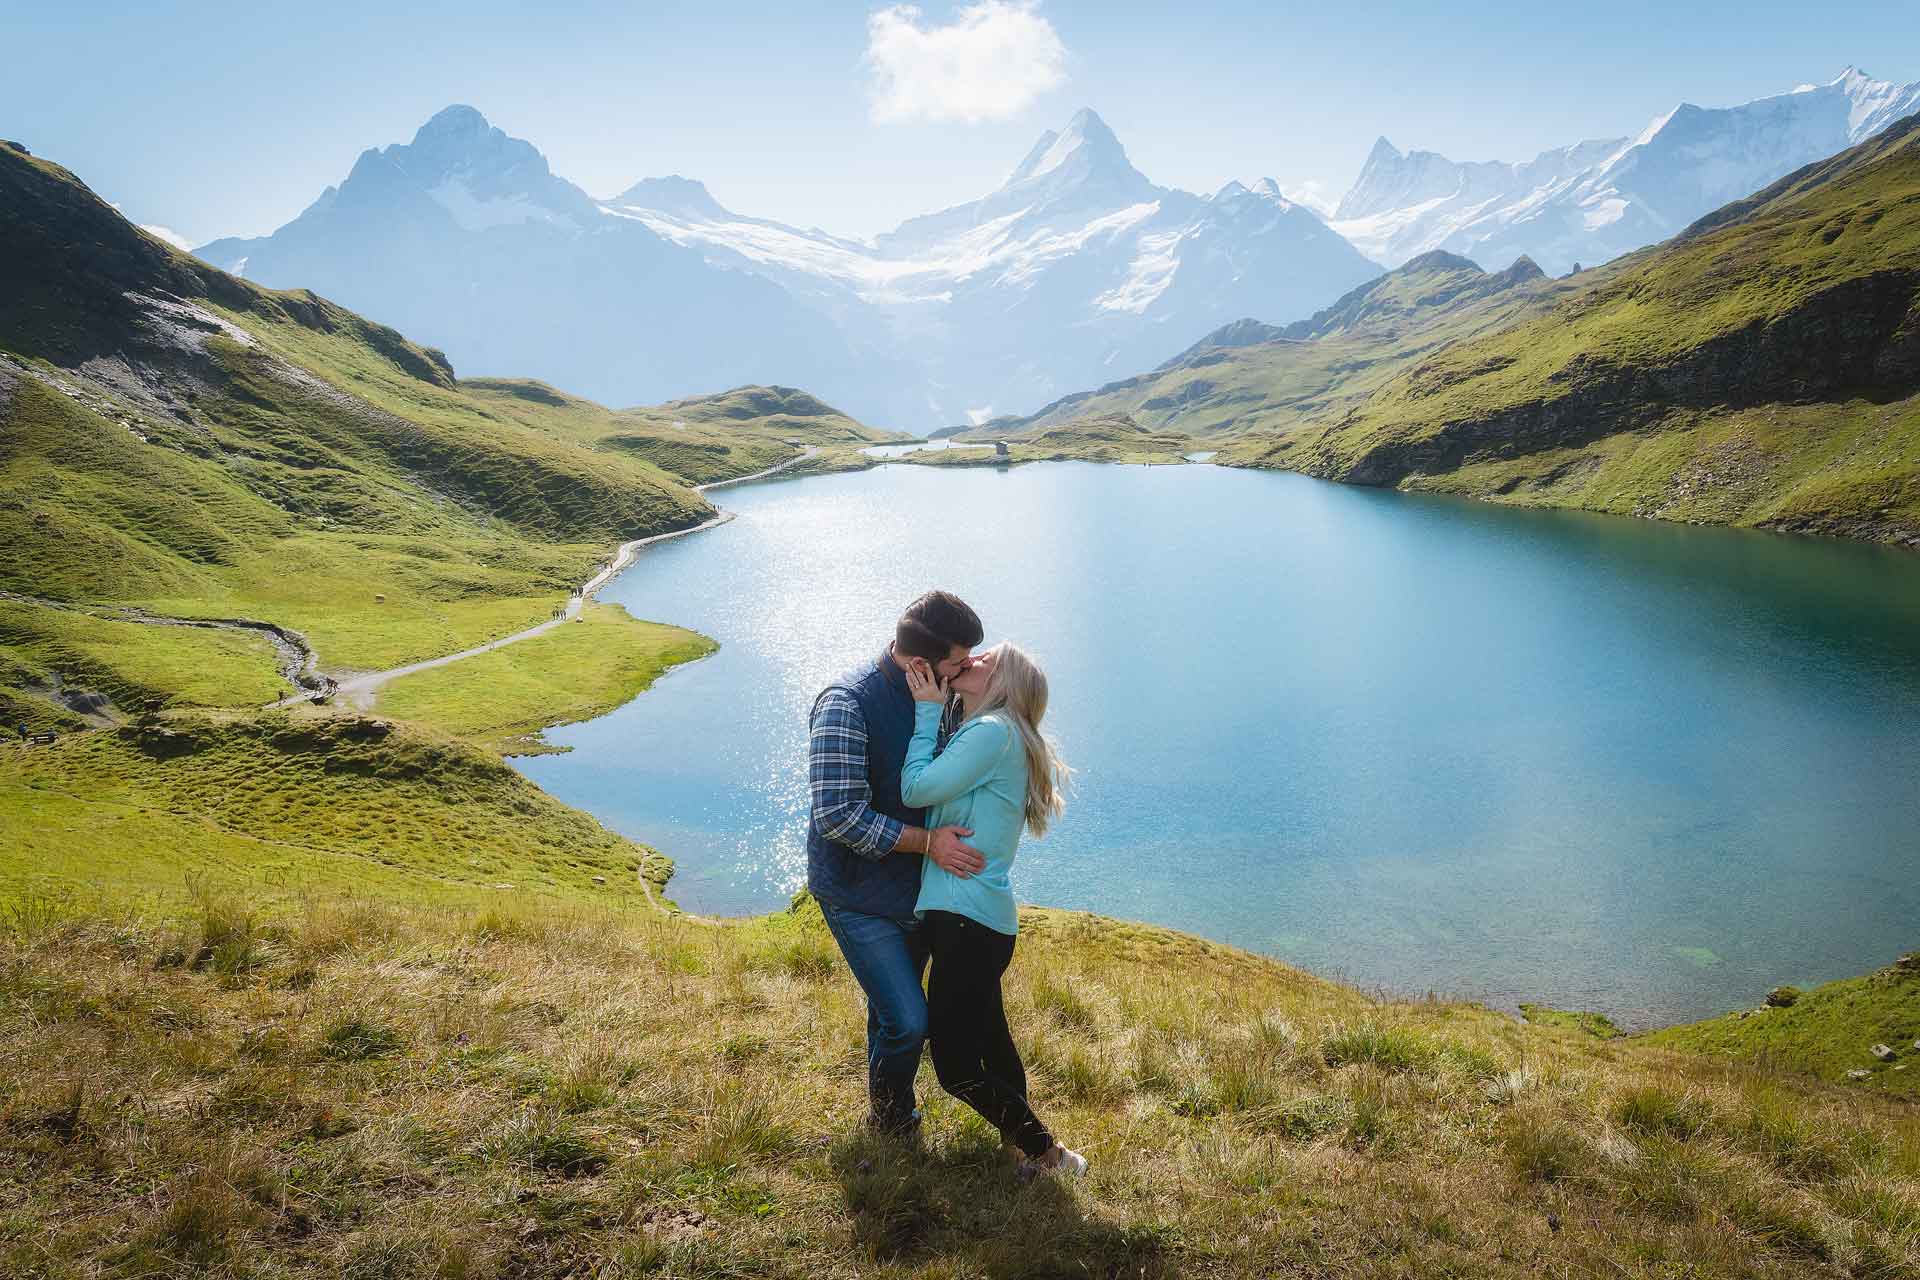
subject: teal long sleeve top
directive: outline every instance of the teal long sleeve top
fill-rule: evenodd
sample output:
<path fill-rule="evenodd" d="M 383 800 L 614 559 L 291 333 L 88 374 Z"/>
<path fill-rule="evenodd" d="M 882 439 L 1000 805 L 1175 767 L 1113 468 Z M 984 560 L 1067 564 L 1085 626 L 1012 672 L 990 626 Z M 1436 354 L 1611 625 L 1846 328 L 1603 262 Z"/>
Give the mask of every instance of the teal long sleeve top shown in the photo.
<path fill-rule="evenodd" d="M 924 859 L 916 916 L 933 909 L 961 914 L 1004 934 L 1017 934 L 1017 910 L 1010 884 L 1010 872 L 1023 830 L 1027 777 L 1027 757 L 1012 727 L 1003 716 L 991 713 L 964 722 L 937 757 L 935 753 L 942 709 L 937 703 L 917 702 L 914 728 L 902 772 L 901 798 L 909 806 L 930 808 L 927 827 L 958 825 L 974 831 L 967 840 L 986 860 L 981 873 L 962 879 L 941 869 L 931 858 Z"/>

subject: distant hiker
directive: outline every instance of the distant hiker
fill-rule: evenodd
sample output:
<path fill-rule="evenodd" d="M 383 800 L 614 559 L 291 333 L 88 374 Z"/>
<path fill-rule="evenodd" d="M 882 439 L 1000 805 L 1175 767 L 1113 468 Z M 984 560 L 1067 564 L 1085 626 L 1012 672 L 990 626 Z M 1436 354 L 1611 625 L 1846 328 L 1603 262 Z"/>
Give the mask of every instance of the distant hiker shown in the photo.
<path fill-rule="evenodd" d="M 978 616 L 965 602 L 942 590 L 915 599 L 898 621 L 893 641 L 880 656 L 834 681 L 814 700 L 809 727 L 808 887 L 868 1001 L 869 1125 L 881 1132 L 905 1136 L 918 1130 L 914 1083 L 927 1031 L 927 1002 L 921 985 L 930 950 L 915 908 L 923 864 L 930 861 L 957 878 L 972 876 L 986 863 L 963 839 L 973 833 L 963 826 L 926 827 L 923 809 L 907 805 L 900 795 L 901 771 L 915 727 L 915 705 L 902 664 L 917 659 L 943 680 L 964 672 L 984 634 Z"/>
<path fill-rule="evenodd" d="M 29 738 L 29 726 L 24 722 L 20 722 L 17 727 L 18 736 L 22 742 L 26 742 Z"/>
<path fill-rule="evenodd" d="M 1039 837 L 1061 811 L 1068 770 L 1039 728 L 1047 707 L 1048 687 L 1044 674 L 1022 650 L 1004 642 L 943 684 L 929 663 L 915 659 L 906 664 L 906 681 L 915 701 L 915 726 L 901 774 L 901 796 L 907 803 L 931 806 L 930 824 L 968 828 L 986 863 L 976 875 L 954 875 L 936 861 L 924 862 L 916 907 L 932 954 L 926 994 L 933 1061 L 941 1087 L 987 1119 L 1024 1156 L 1023 1173 L 1086 1173 L 1086 1158 L 1057 1142 L 1029 1106 L 1024 1069 L 1006 1020 L 1000 983 L 1013 958 L 1019 919 L 1008 876 L 1024 829 Z M 959 724 L 943 749 L 938 744 L 949 689 L 958 696 Z"/>

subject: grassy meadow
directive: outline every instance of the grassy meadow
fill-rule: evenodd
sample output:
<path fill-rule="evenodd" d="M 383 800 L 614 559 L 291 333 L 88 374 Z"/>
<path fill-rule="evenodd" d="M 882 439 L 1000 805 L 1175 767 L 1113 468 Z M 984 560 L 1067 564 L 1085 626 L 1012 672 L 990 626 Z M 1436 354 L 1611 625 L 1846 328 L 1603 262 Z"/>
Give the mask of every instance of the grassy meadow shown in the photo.
<path fill-rule="evenodd" d="M 431 725 L 493 749 L 519 754 L 549 749 L 537 737 L 543 728 L 598 717 L 633 699 L 671 667 L 709 655 L 716 646 L 706 637 L 678 627 L 635 620 L 618 605 L 589 603 L 577 619 L 529 640 L 450 665 L 404 676 L 378 690 L 377 705 L 381 715 Z"/>

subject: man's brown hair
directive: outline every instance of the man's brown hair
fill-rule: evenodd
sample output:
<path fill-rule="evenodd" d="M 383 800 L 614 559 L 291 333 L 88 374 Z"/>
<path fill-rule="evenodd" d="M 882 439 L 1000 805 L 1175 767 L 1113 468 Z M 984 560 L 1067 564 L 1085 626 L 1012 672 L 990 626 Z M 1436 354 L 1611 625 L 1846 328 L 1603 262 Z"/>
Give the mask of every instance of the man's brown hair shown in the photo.
<path fill-rule="evenodd" d="M 917 598 L 903 613 L 896 627 L 895 652 L 900 655 L 919 658 L 935 663 L 945 660 L 955 645 L 970 650 L 980 644 L 984 635 L 983 627 L 976 612 L 957 596 L 944 590 L 932 590 Z"/>

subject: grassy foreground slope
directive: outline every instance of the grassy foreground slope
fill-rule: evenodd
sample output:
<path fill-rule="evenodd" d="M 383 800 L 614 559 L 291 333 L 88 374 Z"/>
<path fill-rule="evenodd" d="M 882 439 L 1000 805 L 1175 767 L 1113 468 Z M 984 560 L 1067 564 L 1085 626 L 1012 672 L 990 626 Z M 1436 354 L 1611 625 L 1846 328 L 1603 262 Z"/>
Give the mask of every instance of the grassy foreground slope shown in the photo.
<path fill-rule="evenodd" d="M 1840 534 L 1897 542 L 1920 542 L 1920 207 L 1920 117 L 1916 117 L 1704 219 L 1679 237 L 1610 266 L 1543 314 L 1436 351 L 1346 413 L 1278 435 L 1249 435 L 1222 459 L 1294 469 L 1345 481 L 1447 491 L 1501 500 Z"/>
<path fill-rule="evenodd" d="M 864 1137 L 864 1005 L 811 907 L 721 928 L 634 908 L 542 908 L 511 898 L 407 907 L 388 895 L 310 896 L 279 913 L 210 892 L 181 916 L 71 910 L 45 898 L 16 901 L 0 944 L 0 1270 L 10 1275 L 615 1277 L 626 1276 L 1912 1276 L 1920 1266 L 1920 1134 L 1910 1105 L 1635 1044 L 1540 1030 L 1470 1004 L 1380 1001 L 1223 947 L 1089 917 L 1029 911 L 1007 998 L 1039 1109 L 1094 1162 L 1085 1185 L 1021 1184 L 991 1133 L 922 1077 L 929 1109 L 924 1152 Z M 477 830 L 472 848 L 488 857 L 503 828 Z"/>
<path fill-rule="evenodd" d="M 313 895 L 370 894 L 397 902 L 470 903 L 480 898 L 602 899 L 642 895 L 638 871 L 663 882 L 669 864 L 534 788 L 492 753 L 436 732 L 364 718 L 281 713 L 238 716 L 202 712 L 170 715 L 120 727 L 67 735 L 52 747 L 7 747 L 0 759 L 0 910 L 36 901 L 75 900 L 90 908 L 124 909 L 135 903 L 176 903 L 193 887 L 275 904 Z"/>

